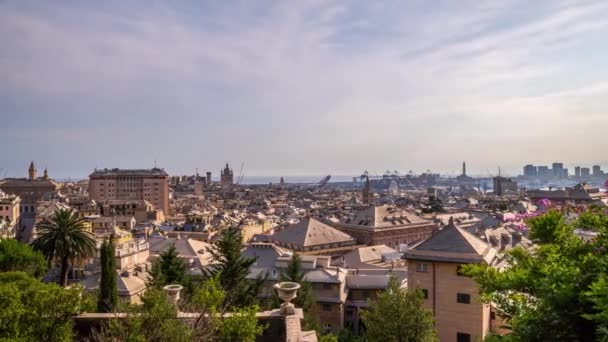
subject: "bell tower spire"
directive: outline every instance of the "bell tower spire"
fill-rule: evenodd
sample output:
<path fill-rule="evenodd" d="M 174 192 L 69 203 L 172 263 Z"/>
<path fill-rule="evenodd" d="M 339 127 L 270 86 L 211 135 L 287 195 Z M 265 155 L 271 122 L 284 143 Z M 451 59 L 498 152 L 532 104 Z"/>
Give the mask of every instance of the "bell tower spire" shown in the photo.
<path fill-rule="evenodd" d="M 37 177 L 37 170 L 35 166 L 33 161 L 31 161 L 28 172 L 29 178 L 31 180 L 35 180 Z"/>

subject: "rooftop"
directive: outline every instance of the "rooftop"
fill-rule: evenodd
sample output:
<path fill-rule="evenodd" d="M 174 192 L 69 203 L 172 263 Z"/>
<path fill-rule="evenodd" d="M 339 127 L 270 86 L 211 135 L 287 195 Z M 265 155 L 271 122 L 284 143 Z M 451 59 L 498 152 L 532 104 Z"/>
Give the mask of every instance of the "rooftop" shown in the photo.
<path fill-rule="evenodd" d="M 466 263 L 474 263 L 485 262 L 489 264 L 493 262 L 497 252 L 488 244 L 474 235 L 465 230 L 454 225 L 453 220 L 450 220 L 450 223 L 437 233 L 421 243 L 407 251 L 404 256 L 405 259 L 410 259 L 451 262 Z"/>
<path fill-rule="evenodd" d="M 416 215 L 412 212 L 390 205 L 386 205 L 373 206 L 357 212 L 355 216 L 344 221 L 341 223 L 351 226 L 365 227 L 371 229 L 393 228 L 395 227 L 420 224 L 432 224 L 432 222 Z"/>
<path fill-rule="evenodd" d="M 356 243 L 356 239 L 336 229 L 313 218 L 304 218 L 299 223 L 289 226 L 284 230 L 276 233 L 270 236 L 269 239 L 275 241 L 283 243 L 287 243 L 299 246 L 305 247 L 330 244 L 335 243 Z"/>
<path fill-rule="evenodd" d="M 105 168 L 100 170 L 96 169 L 93 173 L 91 173 L 89 177 L 96 177 L 119 176 L 169 176 L 164 170 L 159 168 L 145 169 L 121 169 L 117 168 L 109 169 Z"/>

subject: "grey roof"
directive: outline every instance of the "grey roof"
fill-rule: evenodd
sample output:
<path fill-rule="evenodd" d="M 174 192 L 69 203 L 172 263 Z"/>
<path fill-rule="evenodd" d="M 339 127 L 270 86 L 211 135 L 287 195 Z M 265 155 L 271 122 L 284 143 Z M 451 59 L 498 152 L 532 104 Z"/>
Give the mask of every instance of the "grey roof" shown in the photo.
<path fill-rule="evenodd" d="M 387 287 L 389 279 L 389 275 L 348 275 L 346 278 L 346 286 L 350 289 L 384 289 Z"/>
<path fill-rule="evenodd" d="M 213 245 L 202 241 L 191 239 L 172 238 L 162 237 L 152 237 L 148 239 L 151 255 L 157 255 L 168 249 L 174 243 L 179 256 L 180 258 L 191 259 L 196 262 L 193 266 L 205 266 L 213 261 L 213 258 L 209 250 Z"/>
<path fill-rule="evenodd" d="M 269 236 L 270 240 L 304 247 L 337 243 L 351 242 L 356 244 L 356 239 L 347 234 L 336 229 L 313 218 L 304 218 L 298 223 L 287 227 L 286 229 Z"/>
<path fill-rule="evenodd" d="M 373 265 L 382 260 L 384 258 L 382 257 L 394 254 L 398 254 L 397 251 L 385 245 L 376 245 L 372 246 L 361 247 L 356 249 L 344 255 L 344 260 L 348 268 L 375 267 L 381 267 L 378 265 Z"/>
<path fill-rule="evenodd" d="M 473 263 L 484 261 L 489 264 L 493 262 L 497 252 L 488 244 L 474 235 L 465 230 L 458 227 L 452 221 L 437 233 L 405 253 L 404 258 L 411 259 L 452 262 Z"/>

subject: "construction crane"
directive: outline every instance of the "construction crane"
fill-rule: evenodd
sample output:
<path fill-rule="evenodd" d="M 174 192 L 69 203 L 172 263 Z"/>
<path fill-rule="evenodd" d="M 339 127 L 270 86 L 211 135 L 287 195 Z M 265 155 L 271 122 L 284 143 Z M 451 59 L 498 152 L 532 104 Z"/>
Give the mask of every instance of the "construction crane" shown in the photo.
<path fill-rule="evenodd" d="M 237 179 L 236 185 L 237 184 L 241 184 L 242 181 L 244 177 L 243 168 L 244 170 L 244 161 L 241 165 L 239 175 Z"/>

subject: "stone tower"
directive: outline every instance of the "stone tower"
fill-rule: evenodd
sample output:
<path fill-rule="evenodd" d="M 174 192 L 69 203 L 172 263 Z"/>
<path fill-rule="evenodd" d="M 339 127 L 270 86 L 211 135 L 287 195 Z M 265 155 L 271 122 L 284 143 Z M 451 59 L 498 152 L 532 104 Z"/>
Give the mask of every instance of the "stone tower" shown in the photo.
<path fill-rule="evenodd" d="M 28 172 L 30 181 L 31 180 L 35 180 L 37 177 L 37 170 L 35 166 L 33 161 L 31 161 L 31 163 L 29 167 L 29 171 Z"/>
<path fill-rule="evenodd" d="M 49 180 L 49 177 L 47 168 L 46 167 L 43 173 L 43 179 L 45 180 Z"/>
<path fill-rule="evenodd" d="M 369 178 L 369 176 L 366 176 L 366 179 L 362 194 L 362 197 L 363 203 L 368 204 L 370 204 L 371 200 L 371 186 Z"/>
<path fill-rule="evenodd" d="M 221 175 L 220 182 L 222 186 L 229 186 L 233 185 L 233 171 L 229 168 L 229 164 L 227 162 L 226 165 L 224 169 L 220 171 Z"/>

